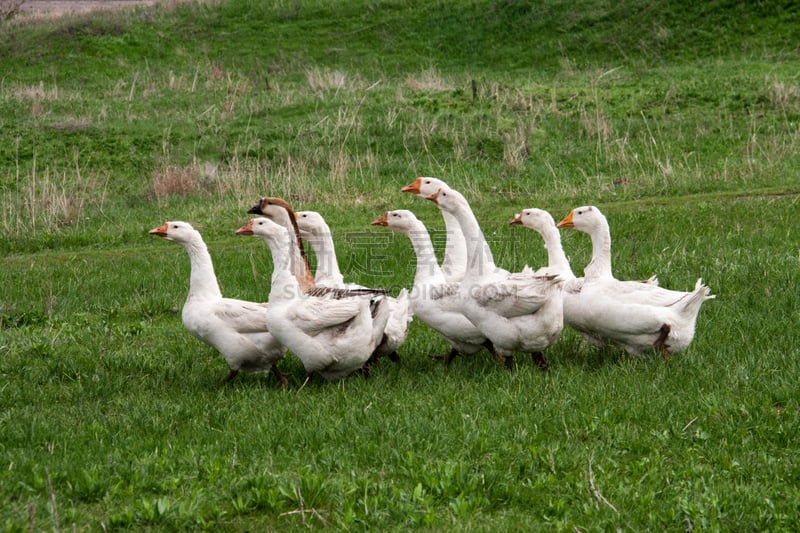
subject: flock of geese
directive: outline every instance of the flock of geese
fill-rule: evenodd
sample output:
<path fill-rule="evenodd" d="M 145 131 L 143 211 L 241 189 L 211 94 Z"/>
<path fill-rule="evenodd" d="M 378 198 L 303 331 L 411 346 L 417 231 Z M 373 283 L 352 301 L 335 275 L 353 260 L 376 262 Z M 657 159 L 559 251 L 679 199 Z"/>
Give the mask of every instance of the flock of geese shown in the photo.
<path fill-rule="evenodd" d="M 184 246 L 191 263 L 189 292 L 182 311 L 182 322 L 189 332 L 221 353 L 231 370 L 222 381 L 230 381 L 239 372 L 272 372 L 284 388 L 288 381 L 275 364 L 289 351 L 301 360 L 306 372 L 306 382 L 316 372 L 327 380 L 337 380 L 359 370 L 366 372 L 371 361 L 383 355 L 397 361 L 397 350 L 404 342 L 413 316 L 443 336 L 452 348 L 443 358 L 447 365 L 459 354 L 471 355 L 483 350 L 511 369 L 515 352 L 529 353 L 542 370 L 548 368 L 542 352 L 559 338 L 565 323 L 580 333 L 590 344 L 601 347 L 611 343 L 635 357 L 652 350 L 666 355 L 686 350 L 694 336 L 697 316 L 703 302 L 714 297 L 700 279 L 690 293 L 660 287 L 655 277 L 642 281 L 620 281 L 614 277 L 611 266 L 611 238 L 607 220 L 596 206 L 575 207 L 558 225 L 546 210 L 525 209 L 510 221 L 540 233 L 548 253 L 548 265 L 535 271 L 527 266 L 520 272 L 510 272 L 497 266 L 477 220 L 465 197 L 438 178 L 421 177 L 400 190 L 434 202 L 442 212 L 447 234 L 443 259 L 440 265 L 425 225 L 409 210 L 391 210 L 371 223 L 408 236 L 417 258 L 413 286 L 392 297 L 386 291 L 346 282 L 339 268 L 330 229 L 319 212 L 296 211 L 283 199 L 266 197 L 247 212 L 257 216 L 235 234 L 262 238 L 271 252 L 273 269 L 267 304 L 222 297 L 210 255 L 200 233 L 187 222 L 169 221 L 148 232 Z M 574 228 L 591 236 L 592 257 L 581 278 L 574 275 L 561 244 L 559 228 Z M 316 272 L 312 275 L 303 243 L 305 239 L 316 255 Z"/>

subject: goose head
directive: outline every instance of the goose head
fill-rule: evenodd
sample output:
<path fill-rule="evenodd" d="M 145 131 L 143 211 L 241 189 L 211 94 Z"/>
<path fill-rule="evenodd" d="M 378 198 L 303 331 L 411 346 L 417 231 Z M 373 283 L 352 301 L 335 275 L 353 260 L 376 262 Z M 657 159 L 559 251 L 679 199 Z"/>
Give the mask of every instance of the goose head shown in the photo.
<path fill-rule="evenodd" d="M 262 197 L 259 202 L 247 211 L 248 214 L 255 214 L 274 219 L 279 217 L 283 217 L 288 212 L 294 218 L 294 212 L 290 204 L 286 201 L 280 198 L 272 197 Z"/>
<path fill-rule="evenodd" d="M 272 197 L 262 197 L 259 202 L 248 211 L 249 214 L 258 214 L 275 222 L 287 229 L 291 229 L 294 235 L 294 240 L 298 245 L 298 251 L 305 259 L 305 253 L 302 244 L 301 235 L 296 215 L 290 204 L 286 201 L 280 198 Z"/>
<path fill-rule="evenodd" d="M 271 220 L 264 217 L 258 217 L 250 220 L 248 224 L 235 231 L 236 235 L 249 236 L 256 236 L 271 240 L 285 239 L 287 234 L 287 229 Z"/>
<path fill-rule="evenodd" d="M 586 233 L 592 233 L 596 228 L 600 227 L 607 226 L 607 220 L 597 207 L 593 206 L 582 206 L 571 210 L 569 214 L 557 224 L 557 228 L 573 228 Z"/>
<path fill-rule="evenodd" d="M 418 220 L 414 214 L 408 210 L 395 210 L 386 212 L 386 213 L 372 222 L 371 225 L 382 226 L 387 227 L 393 231 L 404 232 L 413 230 L 418 227 Z"/>
<path fill-rule="evenodd" d="M 400 192 L 408 192 L 424 198 L 435 193 L 442 188 L 448 187 L 446 183 L 438 178 L 430 177 L 418 177 L 414 182 L 402 188 Z"/>
<path fill-rule="evenodd" d="M 536 208 L 529 208 L 531 209 L 526 209 L 516 215 L 510 222 L 511 225 L 522 225 L 541 233 L 549 228 L 555 227 L 555 222 L 551 215 L 546 211 Z"/>
<path fill-rule="evenodd" d="M 460 207 L 468 206 L 468 204 L 462 195 L 456 191 L 445 186 L 440 188 L 434 193 L 425 197 L 425 199 L 432 201 L 441 209 L 448 212 L 454 212 Z"/>
<path fill-rule="evenodd" d="M 149 231 L 149 234 L 161 237 L 171 241 L 180 242 L 187 242 L 196 237 L 199 233 L 189 223 L 180 221 L 168 221 L 160 226 Z"/>
<path fill-rule="evenodd" d="M 317 235 L 322 235 L 330 233 L 330 229 L 324 219 L 319 213 L 312 211 L 299 211 L 295 213 L 297 225 L 300 231 L 301 236 L 306 238 Z"/>

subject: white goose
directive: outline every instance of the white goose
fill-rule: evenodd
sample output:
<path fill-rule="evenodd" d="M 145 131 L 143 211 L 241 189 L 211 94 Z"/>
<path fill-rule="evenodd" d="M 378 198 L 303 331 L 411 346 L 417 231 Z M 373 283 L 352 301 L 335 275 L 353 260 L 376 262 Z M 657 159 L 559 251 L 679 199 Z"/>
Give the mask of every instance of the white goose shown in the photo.
<path fill-rule="evenodd" d="M 188 223 L 180 221 L 168 221 L 148 233 L 180 244 L 189 255 L 191 267 L 189 292 L 182 310 L 182 321 L 187 330 L 197 338 L 219 351 L 231 370 L 222 382 L 230 381 L 240 370 L 248 372 L 265 372 L 271 370 L 283 387 L 288 381 L 274 364 L 285 355 L 286 348 L 272 335 L 267 326 L 267 305 L 223 297 L 218 284 L 210 255 L 200 233 Z"/>
<path fill-rule="evenodd" d="M 458 300 L 465 314 L 484 334 L 493 343 L 496 352 L 509 363 L 515 351 L 531 353 L 534 359 L 541 368 L 548 368 L 541 352 L 558 339 L 563 327 L 562 280 L 557 276 L 536 276 L 528 266 L 522 272 L 512 274 L 496 267 L 489 247 L 468 202 L 459 192 L 444 186 L 436 193 L 428 197 L 442 209 L 454 215 L 460 226 L 466 240 L 468 249 L 468 260 L 467 269 L 460 286 Z"/>
<path fill-rule="evenodd" d="M 316 372 L 328 380 L 340 379 L 363 367 L 381 340 L 389 315 L 384 296 L 354 296 L 335 299 L 328 296 L 312 296 L 302 290 L 297 279 L 290 269 L 291 262 L 288 253 L 290 242 L 289 231 L 268 218 L 257 218 L 235 232 L 240 235 L 252 235 L 262 238 L 269 246 L 273 259 L 273 270 L 267 320 L 273 335 L 303 362 L 308 378 Z"/>
<path fill-rule="evenodd" d="M 311 246 L 315 253 L 317 260 L 317 269 L 315 275 L 315 282 L 318 287 L 328 287 L 346 289 L 367 289 L 363 286 L 351 283 L 345 283 L 339 267 L 332 235 L 329 227 L 321 214 L 313 211 L 300 211 L 295 213 L 297 225 L 301 235 Z M 387 323 L 384 339 L 376 350 L 374 357 L 387 356 L 393 361 L 399 360 L 396 350 L 402 345 L 408 335 L 408 328 L 413 316 L 412 310 L 410 306 L 408 290 L 404 288 L 399 291 L 398 297 L 386 297 L 390 310 L 390 317 Z"/>
<path fill-rule="evenodd" d="M 547 211 L 535 208 L 530 208 L 522 211 L 514 216 L 510 223 L 512 225 L 522 225 L 535 231 L 543 238 L 548 255 L 548 265 L 537 270 L 536 275 L 557 275 L 566 282 L 576 279 L 562 246 L 560 234 L 553 218 Z"/>
<path fill-rule="evenodd" d="M 449 212 L 442 210 L 441 213 L 445 223 L 446 237 L 445 249 L 441 267 L 445 277 L 450 282 L 459 282 L 463 279 L 467 266 L 467 244 L 460 226 L 454 216 Z M 447 187 L 446 183 L 438 178 L 430 177 L 419 177 L 412 183 L 402 188 L 400 192 L 406 192 L 414 194 L 419 197 L 424 198 L 434 194 L 443 187 Z"/>
<path fill-rule="evenodd" d="M 631 355 L 636 356 L 654 349 L 665 355 L 684 351 L 694 338 L 696 320 L 703 302 L 714 297 L 699 278 L 696 283 L 694 290 L 689 292 L 671 290 L 659 287 L 653 283 L 620 281 L 613 277 L 611 266 L 611 239 L 607 220 L 596 206 L 584 206 L 572 210 L 557 226 L 561 228 L 575 228 L 590 235 L 592 242 L 592 259 L 585 269 L 584 282 L 578 294 L 581 312 L 572 314 L 570 320 L 575 322 L 575 328 L 599 339 L 605 339 L 621 347 Z"/>
<path fill-rule="evenodd" d="M 461 312 L 457 300 L 459 284 L 448 281 L 438 263 L 430 237 L 425 226 L 410 210 L 393 210 L 373 221 L 372 225 L 387 227 L 393 231 L 405 234 L 411 241 L 416 257 L 416 271 L 411 296 L 414 306 L 414 314 L 423 322 L 443 336 L 453 349 L 443 358 L 448 366 L 457 354 L 474 354 L 485 347 L 494 351 L 484 334 Z"/>

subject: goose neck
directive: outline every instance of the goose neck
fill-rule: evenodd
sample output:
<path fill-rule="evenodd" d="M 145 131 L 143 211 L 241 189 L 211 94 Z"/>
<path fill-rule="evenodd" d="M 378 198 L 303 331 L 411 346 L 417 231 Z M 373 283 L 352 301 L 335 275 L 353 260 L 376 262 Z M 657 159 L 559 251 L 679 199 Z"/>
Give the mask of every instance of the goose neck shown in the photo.
<path fill-rule="evenodd" d="M 413 228 L 405 231 L 410 240 L 416 257 L 416 268 L 414 284 L 418 285 L 434 278 L 444 278 L 438 263 L 434 248 L 429 234 L 423 223 L 419 222 Z"/>
<path fill-rule="evenodd" d="M 592 258 L 590 262 L 584 270 L 586 279 L 590 279 L 609 278 L 613 277 L 612 271 L 611 252 L 611 240 L 609 227 L 607 223 L 598 225 L 590 234 L 592 245 Z"/>
<path fill-rule="evenodd" d="M 572 270 L 563 248 L 559 231 L 555 226 L 545 228 L 542 234 L 548 254 L 548 265 L 550 269 L 555 270 L 561 273 L 572 275 Z"/>
<path fill-rule="evenodd" d="M 300 289 L 299 283 L 291 268 L 292 261 L 289 252 L 290 240 L 287 233 L 285 237 L 281 238 L 262 236 L 269 248 L 271 253 L 273 264 L 273 270 L 271 279 L 270 300 L 284 300 L 299 295 Z"/>
<path fill-rule="evenodd" d="M 478 278 L 493 272 L 496 268 L 491 251 L 483 233 L 474 214 L 467 204 L 465 205 L 458 205 L 453 209 L 452 213 L 458 222 L 466 243 L 467 253 L 467 269 L 464 277 Z"/>
<path fill-rule="evenodd" d="M 327 232 L 315 233 L 306 239 L 309 243 L 317 259 L 316 269 L 318 274 L 324 274 L 329 277 L 336 278 L 343 278 L 339 267 L 332 236 L 328 230 Z"/>
<path fill-rule="evenodd" d="M 198 238 L 182 244 L 189 255 L 191 270 L 190 279 L 189 298 L 196 297 L 221 297 L 221 292 L 215 274 L 211 257 L 205 244 L 201 238 Z"/>
<path fill-rule="evenodd" d="M 457 269 L 462 265 L 458 264 L 467 256 L 467 245 L 457 219 L 452 213 L 446 211 L 442 211 L 442 215 L 444 220 L 446 233 L 446 240 L 443 264 L 447 264 L 450 268 Z"/>

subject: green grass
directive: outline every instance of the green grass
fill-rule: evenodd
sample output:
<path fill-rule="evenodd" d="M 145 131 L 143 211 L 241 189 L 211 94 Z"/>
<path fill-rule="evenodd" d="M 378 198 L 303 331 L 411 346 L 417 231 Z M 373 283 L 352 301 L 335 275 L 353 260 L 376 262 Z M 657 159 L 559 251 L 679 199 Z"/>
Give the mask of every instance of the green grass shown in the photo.
<path fill-rule="evenodd" d="M 786 2 L 544 2 L 309 1 L 186 3 L 56 19 L 5 21 L 0 26 L 0 518 L 3 530 L 286 530 L 312 528 L 347 530 L 793 530 L 800 508 L 800 407 L 796 289 L 800 276 L 796 221 L 800 212 L 800 10 Z M 546 354 L 552 369 L 545 375 L 522 355 L 510 374 L 485 355 L 459 358 L 447 370 L 427 355 L 444 351 L 447 344 L 416 320 L 397 364 L 382 360 L 367 379 L 354 376 L 336 384 L 313 381 L 298 392 L 305 372 L 291 355 L 280 364 L 291 386 L 280 392 L 271 377 L 244 375 L 221 387 L 226 368 L 220 356 L 184 331 L 178 313 L 187 291 L 189 266 L 183 250 L 146 234 L 167 219 L 189 220 L 204 233 L 225 295 L 263 301 L 272 267 L 264 244 L 232 235 L 256 199 L 267 193 L 322 212 L 334 231 L 342 268 L 354 282 L 400 288 L 413 281 L 412 251 L 406 238 L 368 224 L 386 209 L 410 208 L 434 231 L 436 246 L 443 247 L 442 220 L 434 205 L 398 192 L 418 175 L 437 175 L 466 193 L 502 267 L 540 266 L 546 259 L 540 238 L 507 222 L 523 207 L 543 207 L 557 219 L 579 204 L 598 204 L 610 219 L 615 273 L 622 279 L 658 275 L 663 286 L 688 290 L 701 275 L 718 297 L 703 306 L 692 348 L 668 361 L 589 348 L 569 329 Z M 577 272 L 590 259 L 587 236 L 564 231 L 564 246 Z"/>

